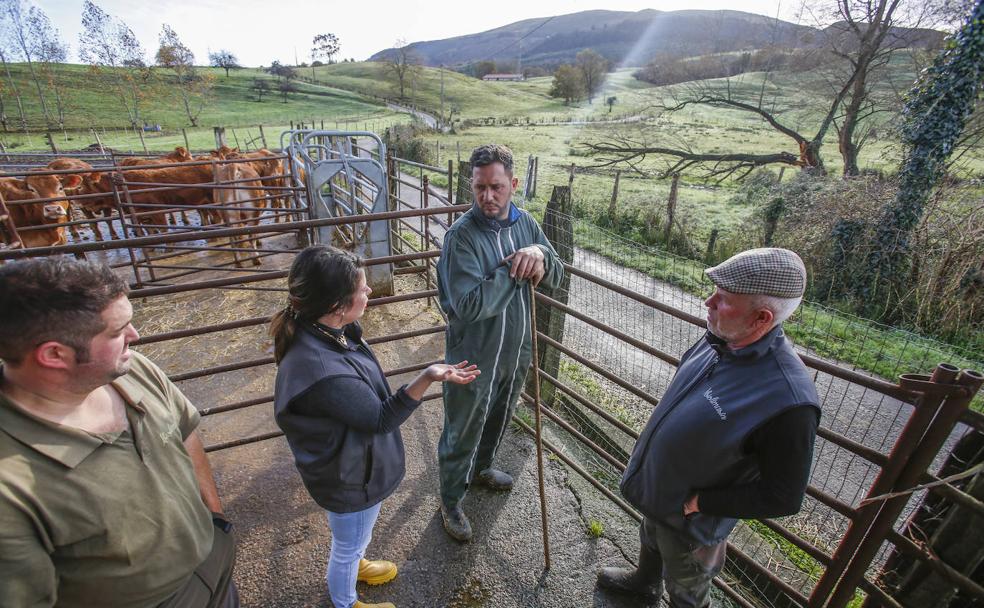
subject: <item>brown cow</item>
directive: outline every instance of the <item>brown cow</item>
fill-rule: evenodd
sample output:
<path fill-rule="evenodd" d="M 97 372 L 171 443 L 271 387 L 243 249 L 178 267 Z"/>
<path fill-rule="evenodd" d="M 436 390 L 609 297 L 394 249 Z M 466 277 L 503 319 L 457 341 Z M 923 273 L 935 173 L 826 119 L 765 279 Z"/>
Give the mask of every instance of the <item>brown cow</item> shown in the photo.
<path fill-rule="evenodd" d="M 58 199 L 65 196 L 64 188 L 77 188 L 82 179 L 76 175 L 53 176 L 49 175 L 33 175 L 29 173 L 22 179 L 6 177 L 0 179 L 0 191 L 21 240 L 25 247 L 37 247 L 57 245 L 64 245 L 66 241 L 64 226 L 59 226 L 68 220 L 69 202 L 63 198 Z M 57 199 L 52 201 L 35 203 L 29 202 L 40 199 Z M 37 226 L 52 226 L 37 230 L 22 230 Z"/>
<path fill-rule="evenodd" d="M 166 155 L 159 157 L 146 158 L 136 157 L 129 157 L 123 158 L 117 163 L 121 166 L 134 166 L 157 165 L 191 162 L 197 160 L 202 160 L 202 158 L 192 156 L 187 149 L 181 146 L 176 146 L 174 151 Z M 189 225 L 188 217 L 183 209 L 179 213 L 184 225 Z M 168 214 L 167 217 L 172 225 L 176 225 L 172 214 Z"/>
<path fill-rule="evenodd" d="M 270 197 L 271 207 L 276 209 L 285 208 L 287 199 L 285 191 L 278 189 L 289 185 L 286 177 L 276 177 L 284 175 L 285 169 L 282 159 L 274 158 L 277 154 L 267 149 L 259 149 L 254 152 L 241 153 L 238 148 L 231 148 L 222 145 L 219 149 L 212 151 L 212 156 L 223 159 L 242 159 L 247 161 L 260 178 L 267 189 L 267 196 Z M 277 215 L 275 221 L 280 222 L 283 216 Z"/>
<path fill-rule="evenodd" d="M 191 186 L 161 191 L 141 192 L 146 189 L 156 189 L 161 186 L 127 185 L 134 207 L 134 211 L 141 214 L 137 219 L 137 224 L 146 222 L 155 226 L 145 228 L 144 232 L 155 233 L 163 231 L 167 221 L 165 215 L 167 211 L 165 207 L 141 207 L 141 205 L 196 205 L 211 204 L 212 198 L 211 189 Z M 151 166 L 121 172 L 116 174 L 105 173 L 93 184 L 98 192 L 111 193 L 113 176 L 122 174 L 126 182 L 135 183 L 166 184 L 208 184 L 214 181 L 212 167 L 208 165 L 191 165 L 174 167 L 156 168 Z M 212 216 L 212 211 L 205 211 L 202 224 L 206 223 L 205 216 Z"/>
<path fill-rule="evenodd" d="M 267 202 L 263 197 L 263 185 L 258 174 L 249 162 L 217 165 L 215 171 L 216 181 L 222 183 L 235 182 L 236 188 L 220 188 L 215 190 L 215 200 L 218 205 L 236 207 L 236 209 L 221 209 L 224 222 L 229 226 L 254 226 L 258 224 L 261 213 Z M 237 248 L 260 248 L 261 242 L 257 236 L 253 235 L 246 238 L 230 237 L 230 245 Z M 241 267 L 238 251 L 233 251 L 236 266 Z M 259 257 L 253 257 L 253 265 L 261 265 Z"/>
<path fill-rule="evenodd" d="M 81 180 L 79 187 L 70 190 L 66 187 L 67 194 L 82 195 L 94 194 L 100 191 L 94 185 L 99 179 L 100 173 L 94 171 L 93 167 L 84 161 L 68 157 L 64 157 L 53 160 L 46 167 L 53 170 L 76 170 Z M 97 216 L 102 217 L 106 223 L 110 234 L 112 238 L 118 238 L 112 223 L 116 208 L 115 198 L 111 196 L 107 196 L 70 201 L 79 209 L 88 220 L 96 220 Z M 97 241 L 103 240 L 97 221 L 92 221 L 89 225 Z M 70 209 L 68 217 L 73 217 Z M 72 236 L 78 236 L 74 231 Z"/>
<path fill-rule="evenodd" d="M 169 154 L 159 157 L 148 158 L 134 157 L 126 157 L 119 160 L 119 166 L 133 166 L 150 165 L 169 164 L 183 162 L 189 162 L 195 160 L 185 147 L 178 146 Z"/>

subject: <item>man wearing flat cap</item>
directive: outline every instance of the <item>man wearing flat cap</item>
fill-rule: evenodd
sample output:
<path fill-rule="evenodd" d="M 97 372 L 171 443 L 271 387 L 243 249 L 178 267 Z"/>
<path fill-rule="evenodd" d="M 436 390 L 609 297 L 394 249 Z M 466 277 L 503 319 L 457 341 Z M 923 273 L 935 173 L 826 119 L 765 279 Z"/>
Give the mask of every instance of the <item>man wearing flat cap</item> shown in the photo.
<path fill-rule="evenodd" d="M 820 410 L 813 379 L 783 332 L 781 323 L 793 313 L 801 301 L 807 279 L 804 264 L 794 252 L 774 247 L 744 251 L 705 272 L 717 287 L 707 301 L 707 333 L 683 355 L 675 375 L 640 436 L 621 481 L 621 493 L 642 513 L 640 557 L 636 568 L 603 568 L 598 575 L 598 586 L 638 596 L 653 605 L 658 604 L 664 585 L 673 608 L 709 606 L 711 581 L 724 565 L 727 537 L 739 520 L 787 516 L 799 511 L 807 486 Z"/>

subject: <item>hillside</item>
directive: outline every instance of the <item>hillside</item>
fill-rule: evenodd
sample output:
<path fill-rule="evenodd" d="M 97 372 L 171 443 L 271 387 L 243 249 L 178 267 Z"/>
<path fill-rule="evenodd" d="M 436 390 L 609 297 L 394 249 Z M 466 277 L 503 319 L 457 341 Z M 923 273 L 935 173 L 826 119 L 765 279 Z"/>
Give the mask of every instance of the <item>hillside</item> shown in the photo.
<path fill-rule="evenodd" d="M 656 55 L 695 56 L 776 46 L 788 48 L 816 47 L 825 44 L 829 36 L 837 33 L 839 28 L 835 25 L 822 30 L 749 13 L 726 10 L 702 10 L 664 11 L 647 9 L 636 12 L 595 10 L 558 16 L 524 20 L 483 32 L 440 40 L 416 42 L 409 45 L 425 65 L 459 67 L 479 61 L 514 62 L 521 59 L 522 66 L 552 66 L 573 60 L 577 52 L 592 47 L 619 66 L 641 66 Z M 897 36 L 916 46 L 936 46 L 942 41 L 943 33 L 930 30 L 898 30 Z M 368 61 L 382 61 L 391 53 L 392 48 L 375 53 Z"/>
<path fill-rule="evenodd" d="M 276 88 L 273 80 L 267 73 L 254 69 L 231 70 L 228 79 L 222 69 L 198 68 L 202 73 L 214 78 L 214 85 L 209 99 L 197 122 L 202 126 L 238 126 L 262 124 L 286 124 L 292 121 L 317 119 L 332 120 L 361 120 L 393 115 L 380 101 L 367 98 L 351 91 L 298 83 L 298 91 L 289 95 L 287 104 L 274 90 L 265 94 L 260 102 L 251 87 L 256 78 L 268 80 L 271 88 Z M 118 128 L 127 126 L 126 116 L 114 94 L 91 75 L 88 65 L 60 64 L 53 69 L 53 78 L 63 83 L 67 129 Z M 141 113 L 145 122 L 173 129 L 191 126 L 176 94 L 170 89 L 172 78 L 167 71 L 157 70 L 157 80 L 142 88 Z M 10 66 L 15 85 L 21 94 L 30 129 L 43 131 L 45 127 L 39 102 L 26 65 L 14 63 Z M 3 95 L 8 126 L 12 131 L 19 128 L 19 116 L 8 81 L 4 78 Z"/>

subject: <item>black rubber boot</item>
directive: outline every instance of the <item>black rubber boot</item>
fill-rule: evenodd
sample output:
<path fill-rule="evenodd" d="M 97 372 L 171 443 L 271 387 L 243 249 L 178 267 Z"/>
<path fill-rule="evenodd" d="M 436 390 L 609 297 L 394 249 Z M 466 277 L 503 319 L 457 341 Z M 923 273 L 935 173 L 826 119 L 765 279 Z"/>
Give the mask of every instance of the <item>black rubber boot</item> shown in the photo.
<path fill-rule="evenodd" d="M 659 554 L 642 544 L 640 551 L 639 563 L 637 568 L 616 568 L 610 567 L 601 569 L 598 573 L 597 582 L 600 587 L 618 592 L 637 596 L 646 600 L 647 605 L 658 606 L 663 589 L 662 578 L 662 560 Z"/>
<path fill-rule="evenodd" d="M 493 490 L 502 491 L 507 491 L 512 489 L 514 483 L 512 476 L 502 471 L 491 468 L 482 470 L 478 473 L 475 479 L 478 483 Z"/>

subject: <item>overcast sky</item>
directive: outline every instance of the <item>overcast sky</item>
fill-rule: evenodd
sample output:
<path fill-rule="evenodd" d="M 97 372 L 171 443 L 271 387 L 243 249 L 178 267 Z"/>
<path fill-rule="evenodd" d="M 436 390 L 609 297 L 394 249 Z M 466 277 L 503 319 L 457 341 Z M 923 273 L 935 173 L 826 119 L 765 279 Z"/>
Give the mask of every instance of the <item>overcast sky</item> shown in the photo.
<path fill-rule="evenodd" d="M 362 60 L 402 39 L 410 42 L 439 39 L 480 32 L 521 20 L 598 9 L 634 11 L 649 8 L 664 10 L 728 8 L 766 15 L 796 21 L 793 1 L 781 5 L 777 0 L 548 0 L 492 0 L 484 10 L 475 2 L 392 0 L 303 1 L 295 0 L 158 0 L 154 2 L 139 0 L 97 0 L 96 4 L 109 13 L 124 20 L 134 31 L 143 45 L 149 61 L 156 49 L 162 24 L 168 23 L 194 52 L 199 63 L 206 63 L 208 50 L 229 49 L 247 66 L 269 65 L 274 59 L 293 64 L 295 53 L 300 61 L 307 61 L 313 35 L 326 32 L 336 33 L 341 43 L 341 57 Z M 34 0 L 49 16 L 71 48 L 71 60 L 76 62 L 82 0 Z"/>

